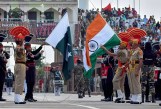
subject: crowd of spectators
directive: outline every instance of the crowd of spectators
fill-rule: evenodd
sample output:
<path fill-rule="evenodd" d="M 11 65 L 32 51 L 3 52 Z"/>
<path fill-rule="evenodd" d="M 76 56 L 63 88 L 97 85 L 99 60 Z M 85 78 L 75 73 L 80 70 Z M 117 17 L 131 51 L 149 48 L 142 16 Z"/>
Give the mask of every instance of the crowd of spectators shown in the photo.
<path fill-rule="evenodd" d="M 147 32 L 147 36 L 144 40 L 143 38 L 143 42 L 151 41 L 152 42 L 160 41 L 161 39 L 161 22 L 155 20 L 154 14 L 148 18 L 147 17 L 145 14 L 143 18 L 141 18 L 141 17 L 134 8 L 131 9 L 130 7 L 126 8 L 127 7 L 120 9 L 119 7 L 117 11 L 116 8 L 112 8 L 111 10 L 102 10 L 101 13 L 99 9 L 95 9 L 89 10 L 78 9 L 78 19 L 79 23 L 81 26 L 81 37 L 83 41 L 85 38 L 86 30 L 88 26 L 92 21 L 94 19 L 98 12 L 100 12 L 104 18 L 113 29 L 116 33 L 122 32 L 127 30 L 127 29 L 131 27 L 135 27 L 143 29 Z"/>

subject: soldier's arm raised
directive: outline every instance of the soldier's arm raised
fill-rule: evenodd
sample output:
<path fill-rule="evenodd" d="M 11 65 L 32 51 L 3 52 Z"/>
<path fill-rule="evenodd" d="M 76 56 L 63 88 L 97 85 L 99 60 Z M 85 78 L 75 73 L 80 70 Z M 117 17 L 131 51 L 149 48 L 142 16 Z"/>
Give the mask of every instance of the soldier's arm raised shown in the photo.
<path fill-rule="evenodd" d="M 128 51 L 128 59 L 124 66 L 127 68 L 129 66 L 130 62 L 131 54 L 130 56 L 130 51 Z"/>
<path fill-rule="evenodd" d="M 105 52 L 111 56 L 117 56 L 117 54 L 113 53 L 112 53 L 108 50 L 102 45 L 100 47 L 105 51 L 107 51 Z"/>

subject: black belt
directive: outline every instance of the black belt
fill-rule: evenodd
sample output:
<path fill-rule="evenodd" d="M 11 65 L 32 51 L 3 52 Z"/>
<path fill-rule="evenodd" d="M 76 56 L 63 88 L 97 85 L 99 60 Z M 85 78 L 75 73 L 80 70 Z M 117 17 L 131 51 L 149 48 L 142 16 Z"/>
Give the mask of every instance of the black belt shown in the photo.
<path fill-rule="evenodd" d="M 144 59 L 147 61 L 152 61 L 154 59 Z"/>
<path fill-rule="evenodd" d="M 16 62 L 16 64 L 25 64 L 26 66 L 26 62 Z"/>
<path fill-rule="evenodd" d="M 152 65 L 145 65 L 145 64 L 142 66 L 154 66 Z"/>
<path fill-rule="evenodd" d="M 29 65 L 34 66 L 35 66 L 35 63 L 27 63 L 25 64 L 31 66 Z"/>

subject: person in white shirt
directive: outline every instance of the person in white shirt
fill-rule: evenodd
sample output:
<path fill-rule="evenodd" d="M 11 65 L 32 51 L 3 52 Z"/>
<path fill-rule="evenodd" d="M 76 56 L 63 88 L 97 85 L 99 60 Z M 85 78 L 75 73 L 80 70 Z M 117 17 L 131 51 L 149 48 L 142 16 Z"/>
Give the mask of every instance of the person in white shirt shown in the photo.
<path fill-rule="evenodd" d="M 100 92 L 100 85 L 101 79 L 99 75 L 98 74 L 97 72 L 96 75 L 94 78 L 95 91 L 96 92 Z"/>

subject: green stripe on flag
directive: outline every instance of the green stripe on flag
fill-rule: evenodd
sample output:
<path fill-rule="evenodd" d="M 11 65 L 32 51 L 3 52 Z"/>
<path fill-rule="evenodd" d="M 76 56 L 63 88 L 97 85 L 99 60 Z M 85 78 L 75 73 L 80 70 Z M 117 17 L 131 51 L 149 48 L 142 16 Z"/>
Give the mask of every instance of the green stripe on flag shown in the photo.
<path fill-rule="evenodd" d="M 60 41 L 57 45 L 56 48 L 57 49 L 62 53 L 63 57 L 63 66 L 62 71 L 64 76 L 66 80 L 70 79 L 72 70 L 74 67 L 74 61 L 73 56 L 72 43 L 71 38 L 70 27 L 68 27 L 63 39 L 61 40 Z"/>
<path fill-rule="evenodd" d="M 92 68 L 86 72 L 84 72 L 84 75 L 88 78 L 90 78 L 92 75 L 93 71 L 94 71 L 97 58 L 97 57 L 102 55 L 106 53 L 105 52 L 103 49 L 100 48 L 94 52 L 90 57 L 91 62 L 92 66 Z M 112 39 L 108 40 L 109 41 L 105 43 L 104 46 L 108 49 L 110 49 L 120 44 L 121 41 L 120 40 L 116 34 L 115 34 L 110 38 Z"/>

